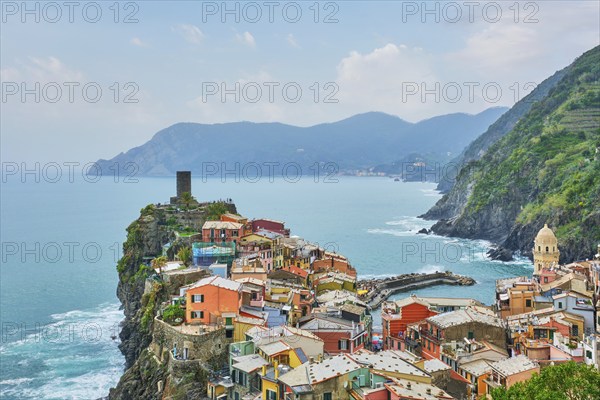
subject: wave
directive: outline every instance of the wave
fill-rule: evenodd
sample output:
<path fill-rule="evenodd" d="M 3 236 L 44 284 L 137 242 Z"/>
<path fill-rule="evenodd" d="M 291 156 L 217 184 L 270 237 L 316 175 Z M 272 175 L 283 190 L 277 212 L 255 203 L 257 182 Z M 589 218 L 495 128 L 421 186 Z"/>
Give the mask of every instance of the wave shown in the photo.
<path fill-rule="evenodd" d="M 444 272 L 446 269 L 446 267 L 442 265 L 425 265 L 415 272 L 418 273 L 431 274 L 437 272 Z"/>
<path fill-rule="evenodd" d="M 118 348 L 118 336 L 119 324 L 123 317 L 123 313 L 119 308 L 119 304 L 107 303 L 92 309 L 70 311 L 50 315 L 52 322 L 29 329 L 25 335 L 17 340 L 5 343 L 2 347 L 3 369 L 4 378 L 0 383 L 0 390 L 3 394 L 3 399 L 90 399 L 106 396 L 110 388 L 115 386 L 123 372 L 124 360 Z"/>

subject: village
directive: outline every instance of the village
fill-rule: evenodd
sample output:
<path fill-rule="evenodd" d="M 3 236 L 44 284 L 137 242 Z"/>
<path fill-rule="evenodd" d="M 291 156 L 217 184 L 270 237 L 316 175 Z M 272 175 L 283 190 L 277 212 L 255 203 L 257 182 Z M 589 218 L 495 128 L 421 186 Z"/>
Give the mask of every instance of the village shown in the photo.
<path fill-rule="evenodd" d="M 483 399 L 495 388 L 527 380 L 546 367 L 572 361 L 600 367 L 600 244 L 595 258 L 560 266 L 560 246 L 552 230 L 544 225 L 533 242 L 534 274 L 496 281 L 495 304 L 487 305 L 470 298 L 421 297 L 409 293 L 400 300 L 388 301 L 388 295 L 433 284 L 474 285 L 471 279 L 445 272 L 424 276 L 411 274 L 388 280 L 358 281 L 357 272 L 346 257 L 296 236 L 282 222 L 264 218 L 252 219 L 221 209 L 198 227 L 192 215 L 198 203 L 191 195 L 191 173 L 177 172 L 177 194 L 168 204 L 156 205 L 188 224 L 172 231 L 174 239 L 164 245 L 160 255 L 147 255 L 146 262 L 152 272 L 146 280 L 145 302 L 152 302 L 156 287 L 167 288 L 170 298 L 158 306 L 158 312 L 145 318 L 153 327 L 154 339 L 149 347 L 158 361 L 172 369 L 200 366 L 208 372 L 207 395 L 211 400 L 341 399 L 390 400 Z M 382 331 L 374 330 L 372 312 L 380 307 Z M 221 353 L 228 354 L 221 366 L 215 359 Z"/>

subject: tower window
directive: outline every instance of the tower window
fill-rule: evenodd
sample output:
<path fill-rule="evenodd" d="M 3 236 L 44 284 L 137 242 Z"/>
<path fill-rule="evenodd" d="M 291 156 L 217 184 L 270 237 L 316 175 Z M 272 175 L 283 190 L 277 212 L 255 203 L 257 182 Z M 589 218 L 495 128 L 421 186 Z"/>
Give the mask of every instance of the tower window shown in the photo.
<path fill-rule="evenodd" d="M 549 248 L 550 247 L 546 246 L 546 252 L 549 252 Z"/>

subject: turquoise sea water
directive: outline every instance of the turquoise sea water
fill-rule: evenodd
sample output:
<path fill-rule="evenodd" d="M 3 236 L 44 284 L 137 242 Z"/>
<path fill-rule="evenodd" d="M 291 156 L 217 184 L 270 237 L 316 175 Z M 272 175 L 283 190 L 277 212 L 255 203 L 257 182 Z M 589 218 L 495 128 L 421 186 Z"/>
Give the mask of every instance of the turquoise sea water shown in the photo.
<path fill-rule="evenodd" d="M 106 395 L 110 387 L 116 384 L 123 368 L 123 359 L 117 347 L 118 322 L 123 318 L 115 293 L 117 281 L 115 266 L 127 225 L 138 216 L 141 208 L 151 202 L 166 202 L 175 191 L 174 178 L 141 178 L 135 183 L 114 182 L 114 178 L 104 178 L 95 184 L 78 179 L 74 184 L 65 179 L 57 183 L 7 181 L 2 184 L 1 205 L 2 265 L 0 271 L 0 294 L 2 331 L 0 377 L 0 391 L 5 399 L 91 399 Z M 490 243 L 427 235 L 416 235 L 416 231 L 433 223 L 415 217 L 427 210 L 440 196 L 429 183 L 400 183 L 387 178 L 364 178 L 342 177 L 331 183 L 305 178 L 295 183 L 282 180 L 252 182 L 214 179 L 193 179 L 193 195 L 200 200 L 232 198 L 242 214 L 248 217 L 266 217 L 285 221 L 295 234 L 346 255 L 362 277 L 390 276 L 402 273 L 448 270 L 473 277 L 478 283 L 472 287 L 434 287 L 415 292 L 427 296 L 472 297 L 489 304 L 493 299 L 495 279 L 532 273 L 532 267 L 527 259 L 506 263 L 487 260 L 484 255 Z"/>

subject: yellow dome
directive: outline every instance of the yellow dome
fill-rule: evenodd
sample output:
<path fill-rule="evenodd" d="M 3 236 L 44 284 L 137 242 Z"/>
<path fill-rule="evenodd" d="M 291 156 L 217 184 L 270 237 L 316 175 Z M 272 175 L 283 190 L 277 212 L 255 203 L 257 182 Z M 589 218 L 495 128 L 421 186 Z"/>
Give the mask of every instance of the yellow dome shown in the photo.
<path fill-rule="evenodd" d="M 541 245 L 543 244 L 548 245 L 556 245 L 557 243 L 557 239 L 553 231 L 549 228 L 547 224 L 545 224 L 543 228 L 539 231 L 535 239 L 535 243 Z"/>

